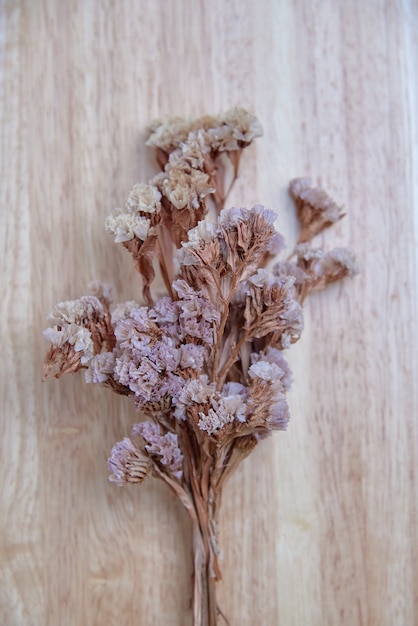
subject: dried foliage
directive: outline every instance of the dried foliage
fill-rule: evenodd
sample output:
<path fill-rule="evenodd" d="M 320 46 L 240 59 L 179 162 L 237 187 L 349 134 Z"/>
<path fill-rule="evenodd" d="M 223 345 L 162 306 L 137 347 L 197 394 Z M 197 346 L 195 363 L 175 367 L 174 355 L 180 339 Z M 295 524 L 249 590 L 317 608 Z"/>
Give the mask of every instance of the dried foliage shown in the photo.
<path fill-rule="evenodd" d="M 147 144 L 155 148 L 162 171 L 148 184 L 135 184 L 122 208 L 106 219 L 106 227 L 130 252 L 143 280 L 144 306 L 131 301 L 111 308 L 109 289 L 92 283 L 89 295 L 56 305 L 50 317 L 51 326 L 44 333 L 51 346 L 45 360 L 45 378 L 54 377 L 84 369 L 87 382 L 100 384 L 130 398 L 139 412 L 139 422 L 133 425 L 131 436 L 114 445 L 109 460 L 110 480 L 119 485 L 142 482 L 149 474 L 161 478 L 176 492 L 188 511 L 193 525 L 195 578 L 194 593 L 194 625 L 216 624 L 220 613 L 216 603 L 214 582 L 220 579 L 216 516 L 223 481 L 260 441 L 275 430 L 285 430 L 290 417 L 286 396 L 292 379 L 283 352 L 300 338 L 303 328 L 302 304 L 309 292 L 357 272 L 352 252 L 338 248 L 326 253 L 307 242 L 342 217 L 342 212 L 323 190 L 312 187 L 309 179 L 295 179 L 290 185 L 301 224 L 300 238 L 291 258 L 277 262 L 269 273 L 265 268 L 267 260 L 284 248 L 284 239 L 274 230 L 275 213 L 263 207 L 222 209 L 225 199 L 225 157 L 233 167 L 232 182 L 236 178 L 242 150 L 262 133 L 258 120 L 243 109 L 234 109 L 222 115 L 192 121 L 179 118 L 156 121 L 151 127 Z M 157 259 L 168 293 L 155 301 L 151 290 Z M 214 203 L 218 216 L 216 223 L 205 222 L 210 202 Z"/>

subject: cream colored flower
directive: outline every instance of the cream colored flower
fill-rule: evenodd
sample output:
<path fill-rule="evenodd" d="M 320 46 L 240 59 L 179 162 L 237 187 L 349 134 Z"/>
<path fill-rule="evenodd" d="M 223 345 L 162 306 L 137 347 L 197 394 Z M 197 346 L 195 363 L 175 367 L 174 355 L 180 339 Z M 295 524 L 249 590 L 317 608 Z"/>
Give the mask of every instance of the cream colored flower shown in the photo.
<path fill-rule="evenodd" d="M 133 212 L 154 213 L 159 210 L 160 206 L 161 194 L 157 188 L 153 185 L 136 183 L 132 188 L 127 198 L 126 205 L 129 212 Z"/>
<path fill-rule="evenodd" d="M 138 214 L 128 213 L 118 213 L 120 214 L 108 216 L 105 223 L 106 229 L 114 234 L 116 243 L 120 243 L 132 240 L 135 236 L 136 237 L 144 242 L 147 237 L 150 225 L 150 220 Z"/>
<path fill-rule="evenodd" d="M 175 208 L 182 209 L 187 207 L 191 208 L 198 209 L 206 195 L 213 193 L 214 189 L 209 184 L 209 178 L 207 174 L 199 170 L 191 169 L 188 171 L 181 166 L 174 166 L 169 168 L 168 175 L 163 181 L 162 185 L 164 194 Z"/>

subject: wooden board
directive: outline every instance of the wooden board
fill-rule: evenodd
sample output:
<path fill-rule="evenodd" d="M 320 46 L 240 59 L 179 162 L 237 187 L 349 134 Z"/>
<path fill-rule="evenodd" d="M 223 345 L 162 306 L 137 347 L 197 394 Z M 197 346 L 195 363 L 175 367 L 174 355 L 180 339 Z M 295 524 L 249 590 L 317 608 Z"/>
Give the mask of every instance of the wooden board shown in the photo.
<path fill-rule="evenodd" d="M 221 524 L 223 580 L 219 585 L 219 601 L 232 625 L 303 626 L 411 626 L 418 623 L 417 464 L 417 273 L 418 129 L 417 125 L 418 5 L 414 0 L 237 1 L 89 0 L 2 0 L 0 17 L 1 73 L 1 313 L 2 327 L 0 455 L 3 479 L 0 516 L 0 622 L 6 626 L 45 626 L 161 624 L 168 626 L 191 625 L 191 547 L 187 515 L 164 485 L 152 480 L 139 488 L 119 489 L 107 482 L 106 458 L 113 443 L 128 434 L 136 413 L 129 403 L 76 377 L 41 385 L 41 361 L 47 346 L 40 335 L 54 302 L 79 296 L 94 278 L 113 283 L 117 300 L 138 298 L 140 286 L 128 257 L 103 230 L 104 217 L 123 201 L 132 183 L 147 180 L 157 169 L 143 142 L 145 125 L 157 115 L 214 113 L 239 104 L 254 110 L 264 125 L 265 135 L 247 152 L 230 202 L 241 206 L 262 203 L 279 212 L 278 227 L 292 243 L 296 232 L 294 211 L 286 190 L 290 178 L 308 173 L 345 205 L 348 215 L 327 237 L 328 245 L 350 245 L 364 265 L 362 275 L 309 300 L 304 337 L 289 353 L 295 381 L 290 396 L 292 419 L 290 429 L 263 442 L 229 482 L 224 495 Z"/>

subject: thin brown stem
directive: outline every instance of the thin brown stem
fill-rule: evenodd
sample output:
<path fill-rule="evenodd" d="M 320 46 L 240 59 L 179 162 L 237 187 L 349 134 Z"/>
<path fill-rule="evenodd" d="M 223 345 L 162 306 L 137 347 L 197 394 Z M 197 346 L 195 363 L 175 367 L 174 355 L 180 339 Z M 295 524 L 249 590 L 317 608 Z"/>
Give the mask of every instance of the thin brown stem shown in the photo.
<path fill-rule="evenodd" d="M 170 274 L 167 264 L 164 252 L 164 248 L 161 244 L 160 236 L 157 240 L 157 251 L 159 262 L 160 269 L 164 284 L 170 297 L 172 298 L 173 294 L 171 285 L 173 277 Z"/>
<path fill-rule="evenodd" d="M 219 391 L 223 386 L 224 382 L 229 370 L 236 360 L 238 356 L 240 348 L 249 340 L 249 332 L 247 329 L 243 336 L 234 347 L 231 352 L 230 356 L 218 374 L 217 378 L 218 380 L 217 384 Z"/>
<path fill-rule="evenodd" d="M 238 171 L 235 171 L 234 169 L 234 176 L 225 194 L 223 203 L 225 205 L 231 192 L 234 185 L 238 177 Z"/>
<path fill-rule="evenodd" d="M 220 579 L 220 572 L 217 560 L 217 554 L 216 537 L 213 529 L 212 510 L 210 504 L 211 498 L 209 494 L 202 496 L 202 486 L 196 473 L 196 469 L 192 466 L 190 470 L 191 484 L 191 490 L 197 517 L 196 524 L 193 529 L 194 538 L 195 590 L 194 606 L 195 620 L 201 618 L 202 622 L 195 622 L 195 626 L 216 626 L 217 622 L 216 587 L 216 580 Z M 201 606 L 200 611 L 197 605 Z"/>
<path fill-rule="evenodd" d="M 239 280 L 239 273 L 232 276 L 230 291 L 227 298 L 223 299 L 223 310 L 218 330 L 217 336 L 217 340 L 214 348 L 214 352 L 212 370 L 212 381 L 216 382 L 217 378 L 219 363 L 219 359 L 221 344 L 222 346 L 223 336 L 229 313 L 229 306 L 235 291 L 237 285 Z"/>
<path fill-rule="evenodd" d="M 205 568 L 205 553 L 199 524 L 196 520 L 193 524 L 193 540 L 194 570 L 193 619 L 194 626 L 203 626 L 202 617 L 203 619 L 202 603 L 204 595 L 203 588 L 205 585 L 202 579 L 202 573 Z"/>

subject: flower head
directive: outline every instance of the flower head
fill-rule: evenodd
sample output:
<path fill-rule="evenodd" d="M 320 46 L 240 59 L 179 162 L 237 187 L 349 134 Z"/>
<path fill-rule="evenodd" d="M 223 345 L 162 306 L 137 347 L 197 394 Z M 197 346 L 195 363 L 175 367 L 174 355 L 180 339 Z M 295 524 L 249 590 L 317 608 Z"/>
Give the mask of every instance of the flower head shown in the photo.
<path fill-rule="evenodd" d="M 44 338 L 51 343 L 51 347 L 45 358 L 44 365 L 45 377 L 59 377 L 66 372 L 74 372 L 84 366 L 88 366 L 93 357 L 103 350 L 108 351 L 113 349 L 115 342 L 109 309 L 110 299 L 109 291 L 104 287 L 98 284 L 93 286 L 97 293 L 97 297 L 93 295 L 83 296 L 76 300 L 60 302 L 53 309 L 48 319 L 54 325 L 44 331 Z"/>
<path fill-rule="evenodd" d="M 152 467 L 150 461 L 134 444 L 129 438 L 124 438 L 123 440 L 115 444 L 108 459 L 108 468 L 111 473 L 109 477 L 110 482 L 115 482 L 119 487 L 127 483 L 138 483 L 143 481 L 150 472 Z"/>
<path fill-rule="evenodd" d="M 321 188 L 313 186 L 310 178 L 296 178 L 289 183 L 290 192 L 296 202 L 297 212 L 302 228 L 299 238 L 299 244 L 308 241 L 328 227 L 340 220 L 345 215 L 342 208 Z"/>
<path fill-rule="evenodd" d="M 150 455 L 157 457 L 158 461 L 170 471 L 177 479 L 181 479 L 182 475 L 182 468 L 183 456 L 178 445 L 178 440 L 177 435 L 170 432 L 163 435 L 161 435 L 159 426 L 151 421 L 146 421 L 134 425 L 132 431 L 132 436 L 139 435 L 147 442 L 145 448 Z"/>
<path fill-rule="evenodd" d="M 134 214 L 120 210 L 117 214 L 109 216 L 106 220 L 106 229 L 114 234 L 116 243 L 121 243 L 129 241 L 136 238 L 144 242 L 147 237 L 151 222 L 149 219 L 139 214 Z"/>
<path fill-rule="evenodd" d="M 160 210 L 161 193 L 157 188 L 152 185 L 137 183 L 131 190 L 126 201 L 126 206 L 129 212 L 136 213 L 154 213 Z"/>

